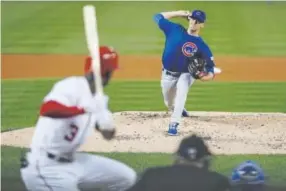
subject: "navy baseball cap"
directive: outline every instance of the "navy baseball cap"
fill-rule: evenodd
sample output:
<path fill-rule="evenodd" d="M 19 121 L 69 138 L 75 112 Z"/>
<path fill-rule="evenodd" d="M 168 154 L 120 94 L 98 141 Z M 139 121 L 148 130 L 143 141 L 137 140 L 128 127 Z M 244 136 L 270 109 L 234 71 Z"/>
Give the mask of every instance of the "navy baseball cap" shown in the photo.
<path fill-rule="evenodd" d="M 178 155 L 190 161 L 196 161 L 201 159 L 212 155 L 207 146 L 202 138 L 196 135 L 191 135 L 191 136 L 184 138 L 181 142 L 177 151 L 177 155 Z"/>
<path fill-rule="evenodd" d="M 200 10 L 195 10 L 191 12 L 193 13 L 188 17 L 191 18 L 200 22 L 200 23 L 204 23 L 206 19 L 206 15 L 204 11 Z"/>

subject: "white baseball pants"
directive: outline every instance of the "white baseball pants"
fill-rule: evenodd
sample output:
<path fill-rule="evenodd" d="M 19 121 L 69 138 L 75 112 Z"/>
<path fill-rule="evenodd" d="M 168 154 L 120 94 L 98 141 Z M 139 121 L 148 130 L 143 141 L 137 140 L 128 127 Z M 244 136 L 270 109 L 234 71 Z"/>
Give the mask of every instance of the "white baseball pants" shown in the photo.
<path fill-rule="evenodd" d="M 22 179 L 28 191 L 76 191 L 83 190 L 81 191 L 100 189 L 114 191 L 122 191 L 132 186 L 136 180 L 136 174 L 134 170 L 122 163 L 118 161 L 100 156 L 81 153 L 76 153 L 74 162 L 66 163 L 58 162 L 43 155 L 39 156 L 34 156 L 30 153 L 27 157 L 28 163 L 29 163 L 27 167 L 21 169 L 21 173 Z"/>
<path fill-rule="evenodd" d="M 162 95 L 163 93 L 164 101 L 165 105 L 170 109 L 168 110 L 173 110 L 173 112 L 171 118 L 171 122 L 175 122 L 180 123 L 181 121 L 182 114 L 186 101 L 190 86 L 191 87 L 195 80 L 191 75 L 190 73 L 183 73 L 179 74 L 176 72 L 171 72 L 164 69 L 162 72 L 161 81 Z"/>

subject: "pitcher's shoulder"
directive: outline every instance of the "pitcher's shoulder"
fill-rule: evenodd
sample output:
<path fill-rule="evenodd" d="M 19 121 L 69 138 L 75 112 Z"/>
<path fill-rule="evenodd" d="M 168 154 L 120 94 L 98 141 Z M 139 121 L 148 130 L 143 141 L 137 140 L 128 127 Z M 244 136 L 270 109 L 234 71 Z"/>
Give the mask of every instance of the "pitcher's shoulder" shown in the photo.
<path fill-rule="evenodd" d="M 178 23 L 176 23 L 176 26 L 181 32 L 186 33 L 187 33 L 187 28 L 186 28 L 182 25 Z"/>
<path fill-rule="evenodd" d="M 202 38 L 201 38 L 203 46 L 207 49 L 210 49 L 210 47 L 207 41 L 206 41 Z"/>

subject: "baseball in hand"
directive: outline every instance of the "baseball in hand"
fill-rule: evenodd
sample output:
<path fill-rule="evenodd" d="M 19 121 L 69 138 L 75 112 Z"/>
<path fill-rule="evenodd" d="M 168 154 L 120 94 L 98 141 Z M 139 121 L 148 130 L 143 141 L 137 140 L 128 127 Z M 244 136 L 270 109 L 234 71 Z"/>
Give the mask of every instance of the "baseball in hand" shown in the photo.
<path fill-rule="evenodd" d="M 222 71 L 220 68 L 214 67 L 214 73 L 216 74 L 220 74 Z"/>

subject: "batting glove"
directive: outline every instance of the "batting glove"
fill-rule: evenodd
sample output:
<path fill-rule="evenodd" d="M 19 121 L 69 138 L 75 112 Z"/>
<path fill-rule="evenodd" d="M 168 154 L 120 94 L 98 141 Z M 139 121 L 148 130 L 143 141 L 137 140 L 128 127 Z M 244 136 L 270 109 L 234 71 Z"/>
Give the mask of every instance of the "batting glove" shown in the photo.
<path fill-rule="evenodd" d="M 107 110 L 98 114 L 97 117 L 96 129 L 100 132 L 105 139 L 110 140 L 113 138 L 114 138 L 116 130 L 115 131 L 115 126 L 112 114 L 109 110 Z"/>
<path fill-rule="evenodd" d="M 101 112 L 96 114 L 97 122 L 98 126 L 98 130 L 103 131 L 105 130 L 110 131 L 115 129 L 115 126 L 112 113 L 108 110 L 105 110 Z"/>

